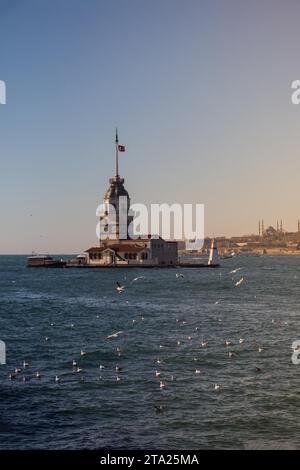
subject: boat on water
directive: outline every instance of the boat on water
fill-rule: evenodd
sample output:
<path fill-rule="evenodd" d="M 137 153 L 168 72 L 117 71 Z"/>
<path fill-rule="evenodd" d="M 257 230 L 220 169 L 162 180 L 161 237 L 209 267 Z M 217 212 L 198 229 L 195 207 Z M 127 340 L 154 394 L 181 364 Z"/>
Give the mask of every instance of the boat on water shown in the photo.
<path fill-rule="evenodd" d="M 61 268 L 66 266 L 66 261 L 55 259 L 52 256 L 48 255 L 41 255 L 33 254 L 27 258 L 27 262 L 26 266 L 29 267 L 38 267 L 57 268 Z"/>
<path fill-rule="evenodd" d="M 208 262 L 208 266 L 214 267 L 218 267 L 220 264 L 220 259 L 219 257 L 217 245 L 214 239 L 212 239 Z"/>

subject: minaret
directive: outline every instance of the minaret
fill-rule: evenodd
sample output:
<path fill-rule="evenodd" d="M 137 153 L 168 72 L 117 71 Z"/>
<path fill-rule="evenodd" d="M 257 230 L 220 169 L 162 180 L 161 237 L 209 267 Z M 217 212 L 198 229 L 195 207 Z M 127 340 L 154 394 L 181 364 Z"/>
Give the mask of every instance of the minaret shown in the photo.
<path fill-rule="evenodd" d="M 277 225 L 276 228 L 278 234 L 279 231 L 279 223 L 277 219 Z"/>
<path fill-rule="evenodd" d="M 283 233 L 283 228 L 282 219 L 280 222 L 280 232 Z"/>
<path fill-rule="evenodd" d="M 261 235 L 261 222 L 259 219 L 259 225 L 258 223 L 259 231 L 259 238 Z"/>
<path fill-rule="evenodd" d="M 119 166 L 118 155 L 119 145 L 118 132 L 116 128 L 115 143 L 115 176 L 109 179 L 110 185 L 105 194 L 103 200 L 103 210 L 100 216 L 101 235 L 100 244 L 104 241 L 104 242 L 108 243 L 107 239 L 111 240 L 111 242 L 118 242 L 121 240 L 128 239 L 128 227 L 134 217 L 129 215 L 130 202 L 130 198 L 128 193 L 124 186 L 124 179 L 119 176 Z M 115 220 L 108 210 L 113 207 L 115 211 Z"/>
<path fill-rule="evenodd" d="M 298 232 L 300 232 L 300 220 L 298 220 Z"/>
<path fill-rule="evenodd" d="M 261 227 L 262 237 L 264 234 L 264 221 L 262 218 L 262 229 Z"/>

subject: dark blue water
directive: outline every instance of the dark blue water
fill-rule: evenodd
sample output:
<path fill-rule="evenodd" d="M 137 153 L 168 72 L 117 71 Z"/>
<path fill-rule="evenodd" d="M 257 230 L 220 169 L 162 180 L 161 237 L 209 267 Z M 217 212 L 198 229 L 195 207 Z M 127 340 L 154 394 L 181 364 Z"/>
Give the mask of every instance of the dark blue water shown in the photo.
<path fill-rule="evenodd" d="M 300 288 L 300 258 L 242 258 L 224 261 L 224 267 L 217 269 L 182 269 L 184 279 L 176 279 L 174 269 L 103 270 L 25 269 L 25 257 L 2 257 L 0 261 L 0 337 L 7 345 L 7 364 L 0 366 L 0 449 L 27 449 L 164 448 L 168 449 L 241 448 L 300 448 L 300 367 L 291 362 L 291 343 L 300 338 L 299 318 Z M 25 360 L 30 364 L 13 380 L 8 380 L 8 374 Z M 115 280 L 128 286 L 122 296 L 115 292 Z M 160 371 L 166 389 L 160 390 L 156 370 Z M 72 359 L 78 360 L 82 372 L 73 372 Z M 117 338 L 109 340 L 105 336 L 120 330 L 124 332 Z M 244 268 L 232 278 L 228 271 L 240 266 Z M 242 275 L 246 278 L 239 288 L 233 285 Z M 137 276 L 146 276 L 130 285 L 130 281 Z M 234 358 L 228 358 L 229 349 L 237 354 Z M 223 344 L 230 339 L 234 344 L 228 348 Z M 213 389 L 215 382 L 221 385 L 219 392 Z M 60 376 L 60 384 L 54 383 L 55 374 Z M 41 372 L 41 379 L 35 379 L 36 370 Z M 108 366 L 103 370 L 99 370 L 100 363 Z M 202 341 L 208 341 L 206 348 L 201 346 Z M 260 354 L 257 349 L 260 345 L 264 349 Z M 81 349 L 88 354 L 80 357 Z M 117 374 L 116 365 L 123 368 Z M 241 337 L 246 341 L 239 345 Z"/>

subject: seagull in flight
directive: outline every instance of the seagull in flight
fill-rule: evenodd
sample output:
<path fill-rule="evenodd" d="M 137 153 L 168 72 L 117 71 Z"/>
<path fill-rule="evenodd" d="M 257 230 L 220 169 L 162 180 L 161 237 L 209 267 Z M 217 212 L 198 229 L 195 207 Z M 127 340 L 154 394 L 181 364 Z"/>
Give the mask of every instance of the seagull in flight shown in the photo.
<path fill-rule="evenodd" d="M 184 275 L 181 273 L 176 273 L 176 277 L 177 279 L 182 278 L 184 278 Z"/>
<path fill-rule="evenodd" d="M 113 333 L 107 336 L 107 339 L 111 339 L 116 338 L 121 334 L 123 333 L 123 331 L 119 331 L 114 333 Z"/>
<path fill-rule="evenodd" d="M 241 279 L 235 283 L 236 288 L 237 287 L 242 284 L 243 280 L 244 282 L 244 277 L 241 277 Z"/>
<path fill-rule="evenodd" d="M 237 268 L 229 272 L 229 274 L 234 274 L 241 270 L 242 268 L 243 267 L 238 267 L 240 268 Z"/>
<path fill-rule="evenodd" d="M 116 285 L 117 285 L 116 289 L 119 294 L 120 294 L 124 293 L 125 289 L 125 286 L 121 286 L 119 282 L 117 280 Z"/>
<path fill-rule="evenodd" d="M 139 276 L 135 278 L 131 281 L 130 285 L 131 284 L 132 284 L 137 281 L 141 279 L 145 279 L 145 276 Z"/>

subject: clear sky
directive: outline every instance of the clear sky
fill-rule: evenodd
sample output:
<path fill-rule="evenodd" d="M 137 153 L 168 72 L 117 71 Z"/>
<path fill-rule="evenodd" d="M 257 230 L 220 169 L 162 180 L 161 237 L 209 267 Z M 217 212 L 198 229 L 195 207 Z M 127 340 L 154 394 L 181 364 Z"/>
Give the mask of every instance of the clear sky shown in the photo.
<path fill-rule="evenodd" d="M 95 244 L 96 208 L 101 201 L 114 167 L 114 127 L 118 125 L 120 142 L 126 146 L 126 153 L 120 156 L 120 171 L 133 202 L 205 203 L 206 235 L 229 235 L 258 232 L 258 218 L 264 218 L 266 226 L 282 218 L 286 229 L 295 231 L 300 213 L 299 201 L 300 149 L 300 106 L 291 104 L 291 81 L 300 78 L 299 46 L 300 42 L 300 1 L 294 0 L 0 0 L 0 79 L 6 82 L 7 92 L 6 105 L 0 105 L 0 214 L 1 218 L 0 253 L 29 253 L 33 250 L 52 253 L 79 252 Z"/>

